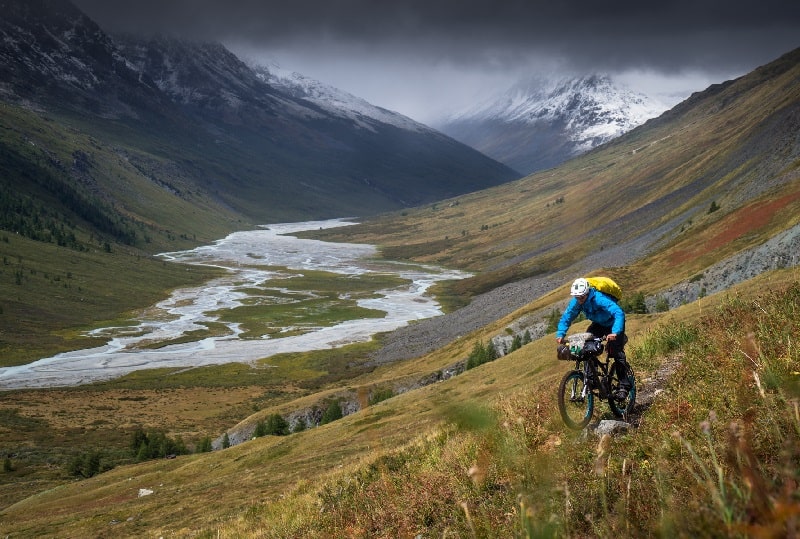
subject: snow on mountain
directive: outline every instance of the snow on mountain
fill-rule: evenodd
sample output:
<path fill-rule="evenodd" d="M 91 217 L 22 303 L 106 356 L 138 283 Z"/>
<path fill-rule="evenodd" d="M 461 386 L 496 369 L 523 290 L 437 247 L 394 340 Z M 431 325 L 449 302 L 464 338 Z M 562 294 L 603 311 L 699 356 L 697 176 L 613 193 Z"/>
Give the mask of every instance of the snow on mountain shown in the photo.
<path fill-rule="evenodd" d="M 377 122 L 394 126 L 403 129 L 423 133 L 434 134 L 438 133 L 429 127 L 403 115 L 371 104 L 363 99 L 337 88 L 308 77 L 302 74 L 285 69 L 273 62 L 269 66 L 259 65 L 250 66 L 264 82 L 293 96 L 310 102 L 331 114 L 348 118 L 361 128 L 375 131 L 372 123 Z"/>
<path fill-rule="evenodd" d="M 518 83 L 506 91 L 469 109 L 452 115 L 439 126 L 442 131 L 523 172 L 528 172 L 556 164 L 606 142 L 663 113 L 669 108 L 657 100 L 631 90 L 615 82 L 608 76 L 594 74 L 583 77 L 552 80 L 541 78 L 532 78 Z M 541 158 L 523 154 L 537 152 Z"/>

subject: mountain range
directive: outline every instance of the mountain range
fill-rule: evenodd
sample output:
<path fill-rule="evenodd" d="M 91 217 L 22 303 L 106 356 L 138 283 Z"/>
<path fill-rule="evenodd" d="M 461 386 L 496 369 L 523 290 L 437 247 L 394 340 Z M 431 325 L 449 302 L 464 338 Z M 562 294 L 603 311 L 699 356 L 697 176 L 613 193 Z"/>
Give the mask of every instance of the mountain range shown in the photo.
<path fill-rule="evenodd" d="M 524 174 L 552 167 L 613 139 L 665 111 L 667 107 L 655 99 L 633 91 L 615 82 L 607 75 L 591 74 L 579 77 L 555 79 L 537 76 L 517 83 L 507 90 L 468 109 L 451 115 L 436 125 L 441 131 L 473 147 Z"/>
<path fill-rule="evenodd" d="M 82 181 L 55 171 L 30 170 L 31 179 L 47 174 L 78 198 L 104 200 L 106 218 L 130 223 L 159 222 L 146 208 L 164 204 L 159 199 L 135 208 L 100 170 L 99 154 L 124 156 L 141 180 L 162 185 L 182 177 L 182 203 L 199 204 L 186 193 L 253 223 L 368 214 L 426 203 L 518 178 L 519 174 L 466 145 L 393 112 L 370 107 L 348 110 L 327 106 L 292 87 L 273 84 L 265 71 L 256 71 L 219 44 L 190 42 L 164 37 L 110 36 L 67 0 L 6 1 L 0 27 L 0 89 L 7 123 L 19 123 L 24 115 L 32 124 L 44 118 L 55 118 L 54 129 L 68 125 L 98 142 L 94 152 L 79 147 L 56 149 L 50 141 L 36 140 L 37 147 L 65 163 L 76 150 L 85 154 Z M 11 171 L 10 159 L 30 160 L 20 155 L 30 134 L 13 138 L 9 132 L 0 166 Z M 9 174 L 3 177 L 25 196 L 37 198 L 29 181 L 22 183 Z M 159 223 L 172 229 L 175 223 Z"/>
<path fill-rule="evenodd" d="M 282 355 L 256 367 L 240 364 L 141 373 L 112 383 L 60 390 L 5 392 L 0 395 L 4 458 L 0 534 L 27 537 L 255 536 L 288 537 L 595 535 L 605 536 L 764 532 L 796 531 L 799 440 L 797 425 L 797 250 L 800 228 L 800 48 L 742 77 L 711 86 L 658 116 L 562 164 L 512 181 L 514 171 L 404 117 L 378 121 L 371 114 L 390 114 L 343 95 L 334 113 L 324 87 L 301 77 L 245 65 L 219 45 L 107 35 L 66 1 L 3 2 L 0 78 L 0 219 L 0 361 L 9 366 L 82 345 L 85 328 L 126 322 L 129 311 L 151 305 L 169 289 L 213 277 L 209 268 L 179 267 L 145 255 L 217 239 L 222 232 L 273 219 L 392 208 L 344 229 L 313 232 L 314 237 L 379 245 L 385 259 L 447 265 L 474 275 L 434 291 L 450 312 L 369 343 L 316 353 Z M 558 381 L 572 365 L 557 361 L 548 320 L 565 306 L 572 277 L 606 274 L 623 286 L 623 302 L 641 295 L 646 305 L 666 304 L 667 311 L 630 312 L 625 325 L 642 400 L 622 438 L 564 431 L 554 402 Z M 129 455 L 144 439 L 166 442 L 168 434 L 201 444 L 203 436 L 219 436 L 219 450 L 136 463 Z M 268 420 L 326 408 L 347 403 L 345 417 L 284 436 L 246 437 Z M 527 330 L 534 340 L 496 360 L 447 378 L 482 343 L 521 336 Z M 478 190 L 458 180 L 469 162 L 496 172 L 495 184 Z M 427 165 L 427 182 L 448 170 L 453 182 L 426 184 L 412 173 Z M 401 194 L 423 200 L 447 192 L 455 195 L 413 207 Z M 101 469 L 103 459 L 114 459 L 115 469 Z"/>
<path fill-rule="evenodd" d="M 468 297 L 469 305 L 382 337 L 377 343 L 316 353 L 283 355 L 263 364 L 160 370 L 101 386 L 0 395 L 8 454 L 4 471 L 11 487 L 0 492 L 10 504 L 0 510 L 2 533 L 25 536 L 267 536 L 271 537 L 414 536 L 512 537 L 537 535 L 622 536 L 737 534 L 784 536 L 796 530 L 799 439 L 797 427 L 797 322 L 800 214 L 800 48 L 740 78 L 716 84 L 614 140 L 555 167 L 518 180 L 421 207 L 384 214 L 338 230 L 313 232 L 315 237 L 377 244 L 386 258 L 461 267 L 475 274 L 438 291 L 438 298 Z M 620 432 L 568 431 L 562 425 L 555 397 L 559 383 L 575 363 L 557 361 L 550 320 L 564 308 L 575 275 L 609 275 L 622 286 L 624 304 L 640 295 L 651 310 L 627 313 L 628 358 L 637 375 L 637 407 Z M 76 472 L 108 455 L 130 452 L 128 435 L 141 423 L 197 440 L 203 432 L 218 436 L 220 450 L 122 465 L 81 481 L 58 473 L 52 463 L 76 454 Z M 10 256 L 2 272 L 4 342 L 31 318 L 29 303 L 16 307 L 14 297 L 31 298 L 34 287 L 12 284 L 7 267 L 21 266 Z M 345 417 L 283 436 L 254 434 L 262 423 L 329 408 L 334 402 Z M 452 376 L 482 344 L 527 334 L 533 340 L 495 360 Z M 42 257 L 35 269 L 80 268 L 73 250 L 37 248 L 56 257 Z M 128 260 L 116 269 L 114 293 L 134 271 L 137 278 L 144 262 Z M 71 303 L 77 310 L 106 291 L 95 283 Z M 757 501 L 749 493 L 719 505 L 721 490 L 751 492 L 757 482 Z M 610 418 L 605 403 L 597 402 L 594 426 Z M 49 300 L 72 294 L 61 280 Z M 116 251 L 93 259 L 106 268 Z M 24 243 L 13 235 L 0 252 Z"/>

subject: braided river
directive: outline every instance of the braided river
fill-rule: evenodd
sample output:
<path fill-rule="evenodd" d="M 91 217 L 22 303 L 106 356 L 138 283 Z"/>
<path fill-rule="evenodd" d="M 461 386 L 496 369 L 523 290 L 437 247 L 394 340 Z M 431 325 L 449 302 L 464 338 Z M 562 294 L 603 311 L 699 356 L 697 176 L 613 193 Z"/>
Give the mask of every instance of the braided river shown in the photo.
<path fill-rule="evenodd" d="M 145 310 L 131 325 L 95 329 L 89 334 L 107 340 L 103 346 L 63 353 L 24 365 L 0 368 L 0 389 L 33 388 L 72 386 L 116 378 L 137 370 L 159 368 L 189 368 L 234 362 L 249 363 L 281 353 L 326 349 L 369 340 L 377 333 L 394 330 L 413 321 L 441 315 L 440 305 L 425 293 L 437 281 L 465 278 L 467 273 L 427 265 L 407 264 L 377 260 L 377 248 L 372 245 L 336 243 L 298 238 L 290 234 L 302 231 L 353 224 L 344 219 L 268 225 L 252 231 L 236 232 L 212 244 L 185 251 L 160 254 L 164 259 L 186 264 L 200 264 L 225 268 L 225 275 L 198 287 L 175 290 L 169 298 Z M 312 270 L 351 276 L 391 274 L 404 280 L 402 285 L 376 291 L 356 301 L 358 307 L 386 313 L 379 317 L 353 319 L 298 331 L 286 327 L 284 336 L 279 332 L 257 338 L 244 338 L 240 323 L 221 320 L 218 312 L 248 305 L 254 289 L 268 295 L 268 280 Z M 208 331 L 208 324 L 225 325 L 225 331 L 193 341 L 185 339 L 188 332 Z M 290 298 L 292 278 L 282 280 L 287 288 L 275 291 L 275 298 Z"/>

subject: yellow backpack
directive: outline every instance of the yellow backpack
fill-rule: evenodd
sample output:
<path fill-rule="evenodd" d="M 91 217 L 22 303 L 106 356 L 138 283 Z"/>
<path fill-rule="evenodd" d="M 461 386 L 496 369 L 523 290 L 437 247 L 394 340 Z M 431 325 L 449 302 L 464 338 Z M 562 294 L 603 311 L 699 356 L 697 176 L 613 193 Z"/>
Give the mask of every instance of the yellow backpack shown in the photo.
<path fill-rule="evenodd" d="M 622 291 L 620 286 L 610 278 L 606 277 L 587 277 L 586 279 L 590 286 L 612 297 L 615 301 L 619 301 L 622 296 Z"/>

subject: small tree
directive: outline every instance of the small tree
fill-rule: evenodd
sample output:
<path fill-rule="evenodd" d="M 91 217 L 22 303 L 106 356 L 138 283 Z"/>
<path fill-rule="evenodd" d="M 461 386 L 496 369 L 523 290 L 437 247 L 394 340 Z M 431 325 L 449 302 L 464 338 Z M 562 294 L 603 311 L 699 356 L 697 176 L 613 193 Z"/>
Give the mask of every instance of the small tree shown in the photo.
<path fill-rule="evenodd" d="M 622 308 L 627 312 L 637 314 L 647 314 L 648 310 L 646 304 L 644 294 L 639 291 L 622 301 L 621 304 Z"/>
<path fill-rule="evenodd" d="M 229 448 L 231 445 L 230 439 L 228 434 L 227 431 L 224 435 L 222 442 L 222 448 L 225 449 Z"/>
<path fill-rule="evenodd" d="M 343 414 L 341 407 L 338 401 L 332 401 L 329 405 L 325 412 L 324 412 L 320 421 L 320 424 L 323 425 L 342 418 Z"/>
<path fill-rule="evenodd" d="M 378 388 L 370 395 L 369 400 L 369 405 L 373 405 L 388 399 L 394 396 L 394 391 L 390 388 Z"/>
<path fill-rule="evenodd" d="M 93 451 L 74 456 L 67 466 L 68 473 L 76 477 L 89 478 L 101 472 L 101 466 L 102 454 L 98 451 Z"/>
<path fill-rule="evenodd" d="M 561 317 L 561 313 L 556 309 L 552 309 L 547 319 L 547 326 L 546 333 L 552 333 L 556 331 L 558 326 L 558 323 Z"/>
<path fill-rule="evenodd" d="M 289 434 L 289 425 L 282 415 L 276 413 L 269 416 L 265 424 L 265 435 L 271 435 L 284 436 Z"/>
<path fill-rule="evenodd" d="M 210 437 L 206 436 L 199 443 L 196 448 L 196 452 L 199 453 L 212 452 L 212 443 Z"/>
<path fill-rule="evenodd" d="M 301 417 L 296 421 L 292 430 L 293 433 L 297 433 L 306 430 L 307 426 L 306 421 Z"/>
<path fill-rule="evenodd" d="M 497 359 L 497 352 L 492 342 L 490 340 L 487 346 L 481 341 L 476 341 L 472 351 L 466 361 L 466 369 L 471 369 L 483 364 Z"/>

